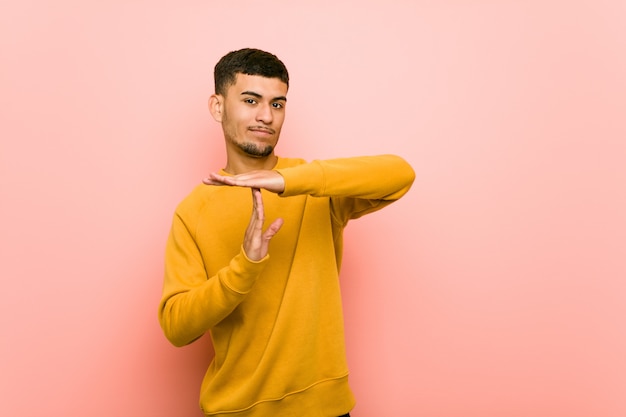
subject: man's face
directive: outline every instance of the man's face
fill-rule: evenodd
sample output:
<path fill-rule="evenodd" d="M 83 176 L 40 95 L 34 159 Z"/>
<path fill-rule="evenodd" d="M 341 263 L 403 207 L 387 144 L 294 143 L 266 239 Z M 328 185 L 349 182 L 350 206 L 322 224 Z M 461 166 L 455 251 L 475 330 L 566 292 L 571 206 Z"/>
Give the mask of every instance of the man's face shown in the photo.
<path fill-rule="evenodd" d="M 229 86 L 225 96 L 218 96 L 222 102 L 220 119 L 223 128 L 227 147 L 232 147 L 236 151 L 254 157 L 262 157 L 269 156 L 278 142 L 285 115 L 287 85 L 277 78 L 268 78 L 254 75 L 238 74 L 234 85 Z"/>

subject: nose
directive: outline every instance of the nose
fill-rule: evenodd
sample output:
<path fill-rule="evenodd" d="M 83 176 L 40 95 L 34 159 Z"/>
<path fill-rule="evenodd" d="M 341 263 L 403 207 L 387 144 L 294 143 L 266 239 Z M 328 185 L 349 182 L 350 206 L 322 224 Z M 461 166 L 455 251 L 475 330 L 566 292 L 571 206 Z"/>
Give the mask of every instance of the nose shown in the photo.
<path fill-rule="evenodd" d="M 262 103 L 264 104 L 260 104 L 257 108 L 256 120 L 259 122 L 266 124 L 271 124 L 273 120 L 273 115 L 271 105 L 267 103 Z"/>

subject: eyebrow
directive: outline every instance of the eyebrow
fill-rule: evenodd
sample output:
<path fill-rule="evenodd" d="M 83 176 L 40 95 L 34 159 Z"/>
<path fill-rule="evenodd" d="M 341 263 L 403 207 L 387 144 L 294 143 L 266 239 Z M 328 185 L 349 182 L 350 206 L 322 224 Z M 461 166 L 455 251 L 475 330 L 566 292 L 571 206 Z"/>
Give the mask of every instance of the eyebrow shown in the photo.
<path fill-rule="evenodd" d="M 249 95 L 261 99 L 259 98 L 263 98 L 264 97 L 260 94 L 253 91 L 245 91 L 240 94 L 242 95 Z M 273 99 L 272 101 L 282 100 L 280 101 L 287 101 L 287 98 L 284 96 L 279 96 L 274 98 Z"/>

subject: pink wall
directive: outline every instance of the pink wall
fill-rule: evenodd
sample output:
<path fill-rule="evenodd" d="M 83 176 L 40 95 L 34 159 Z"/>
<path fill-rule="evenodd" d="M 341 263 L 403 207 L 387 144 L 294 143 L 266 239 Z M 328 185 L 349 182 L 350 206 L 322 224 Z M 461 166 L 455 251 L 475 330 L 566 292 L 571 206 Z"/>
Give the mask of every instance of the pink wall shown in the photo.
<path fill-rule="evenodd" d="M 355 417 L 416 416 L 569 416 L 626 416 L 626 140 L 626 7 L 623 1 L 534 2 L 526 1 L 323 1 L 307 6 L 282 1 L 214 2 L 27 0 L 0 5 L 0 221 L 2 282 L 0 366 L 0 416 L 199 416 L 197 396 L 209 346 L 206 340 L 179 350 L 167 344 L 155 318 L 160 293 L 164 244 L 174 206 L 209 170 L 221 167 L 223 159 L 221 133 L 206 111 L 215 60 L 230 50 L 249 45 L 271 50 L 283 59 L 292 74 L 289 113 L 278 153 L 310 159 L 389 152 L 404 155 L 417 170 L 416 184 L 404 201 L 349 226 L 343 283 L 352 381 L 358 400 Z"/>

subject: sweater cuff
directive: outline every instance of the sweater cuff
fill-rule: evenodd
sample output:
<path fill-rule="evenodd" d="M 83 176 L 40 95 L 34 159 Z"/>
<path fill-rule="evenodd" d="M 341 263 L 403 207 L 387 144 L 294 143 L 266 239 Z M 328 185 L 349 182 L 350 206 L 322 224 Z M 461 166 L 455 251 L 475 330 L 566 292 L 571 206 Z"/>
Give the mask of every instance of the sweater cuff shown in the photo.
<path fill-rule="evenodd" d="M 269 259 L 269 254 L 257 261 L 254 261 L 247 257 L 242 245 L 239 253 L 231 261 L 229 267 L 230 273 L 222 277 L 222 284 L 235 293 L 246 294 L 252 289 L 258 277 L 265 268 Z"/>

